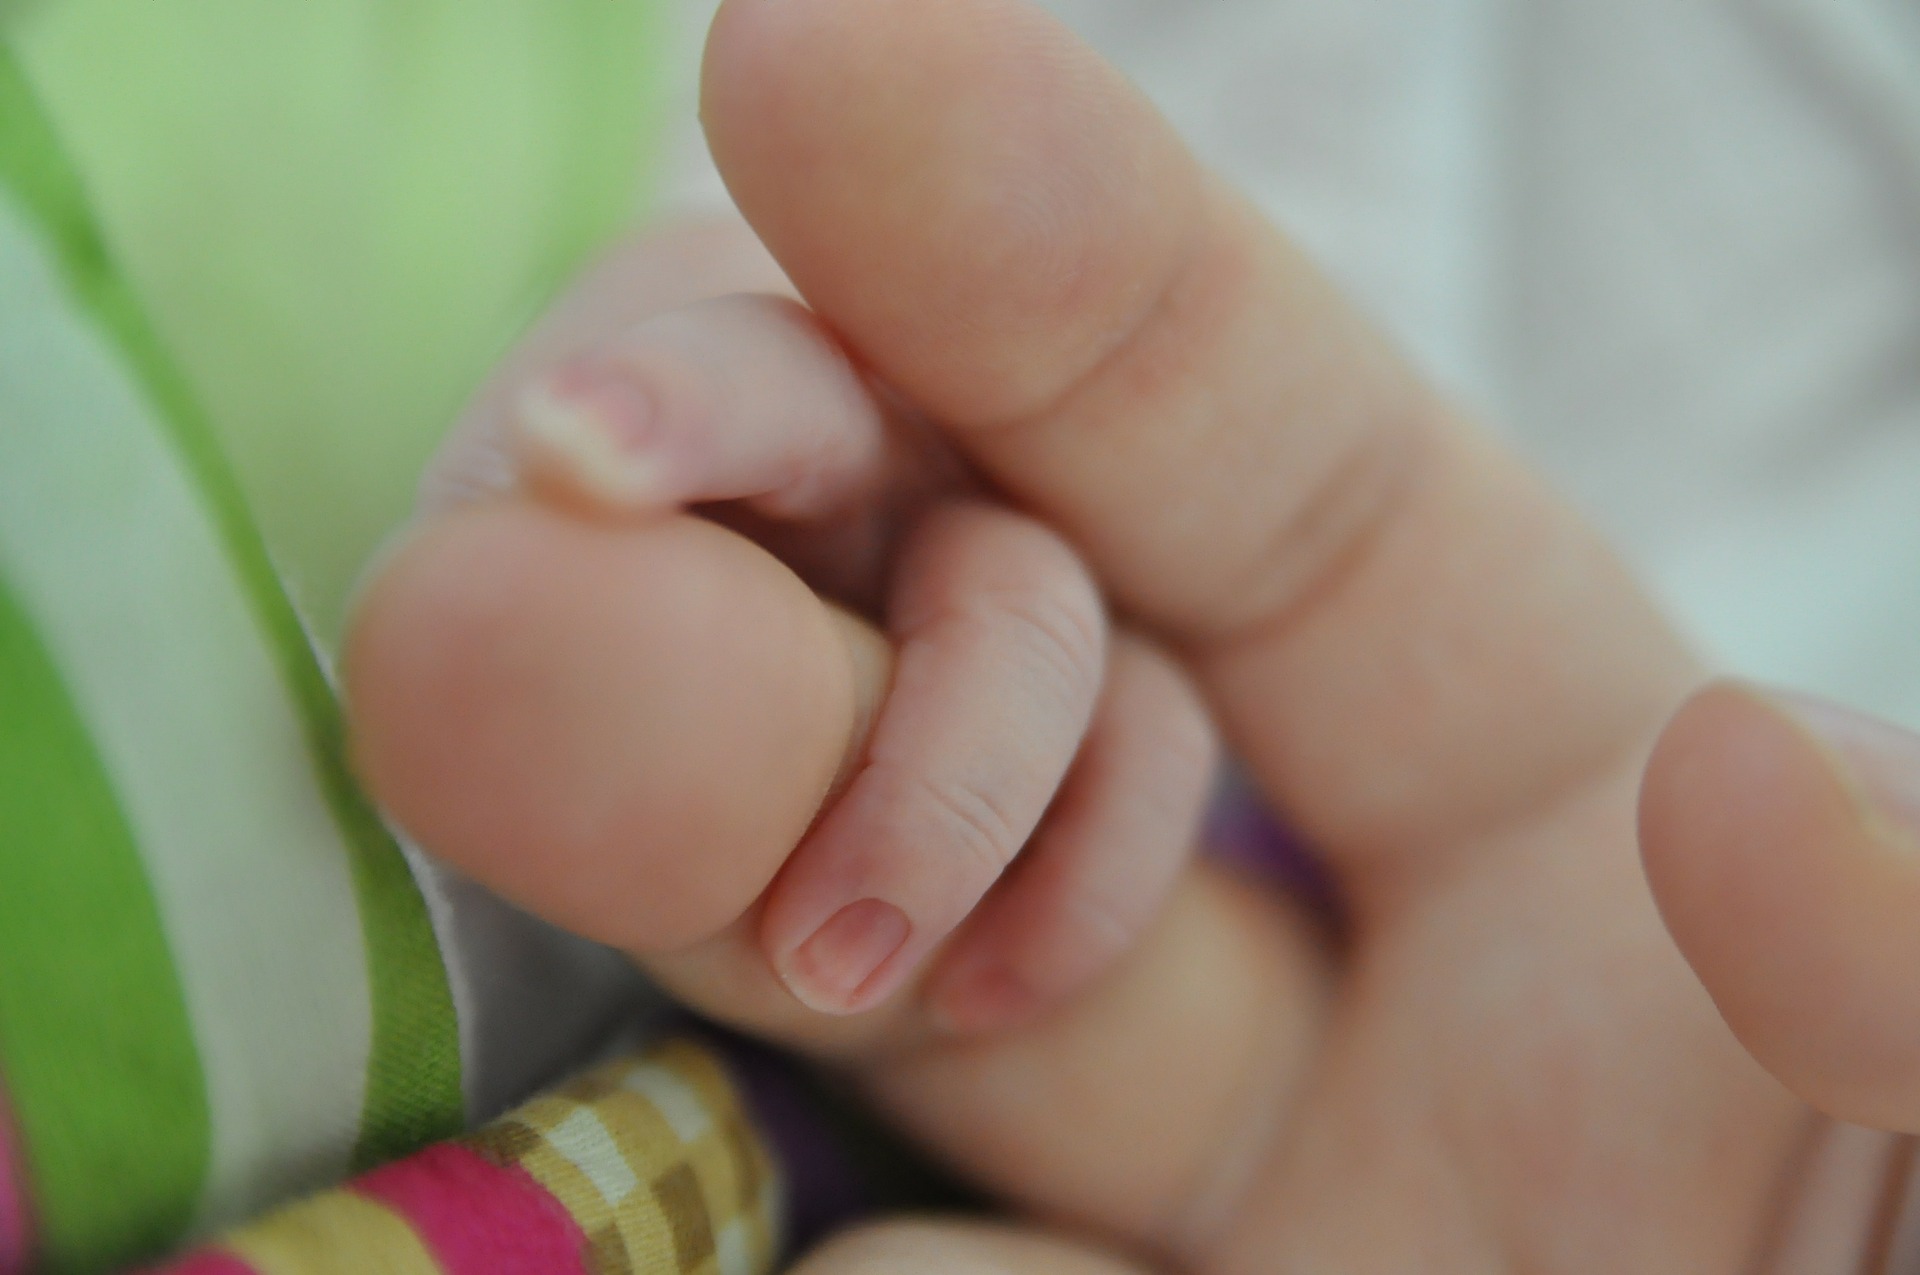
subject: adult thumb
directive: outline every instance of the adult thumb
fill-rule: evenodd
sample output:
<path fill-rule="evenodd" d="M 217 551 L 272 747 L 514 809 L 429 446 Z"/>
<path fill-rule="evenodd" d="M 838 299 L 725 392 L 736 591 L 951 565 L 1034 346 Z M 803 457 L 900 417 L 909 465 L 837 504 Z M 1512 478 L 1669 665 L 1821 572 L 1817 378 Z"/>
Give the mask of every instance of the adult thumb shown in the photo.
<path fill-rule="evenodd" d="M 1920 1131 L 1920 736 L 1820 700 L 1723 681 L 1698 692 L 1671 720 L 1652 754 L 1640 795 L 1640 836 L 1646 871 L 1668 928 L 1738 1038 L 1777 1078 L 1811 1104 L 1842 1120 L 1909 1132 Z"/>

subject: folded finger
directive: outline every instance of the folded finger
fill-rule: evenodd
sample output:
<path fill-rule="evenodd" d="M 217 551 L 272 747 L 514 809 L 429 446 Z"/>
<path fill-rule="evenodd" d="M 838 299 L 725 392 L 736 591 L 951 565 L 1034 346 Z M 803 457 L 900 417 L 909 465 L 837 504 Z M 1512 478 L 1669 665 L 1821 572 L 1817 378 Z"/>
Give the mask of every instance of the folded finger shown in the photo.
<path fill-rule="evenodd" d="M 965 917 L 1032 836 L 1081 744 L 1104 674 L 1106 622 L 1097 593 L 1075 556 L 1047 530 L 1014 511 L 958 502 L 929 514 L 903 549 L 887 623 L 899 649 L 892 685 L 856 775 L 786 865 L 769 894 L 761 930 L 768 953 L 795 995 L 817 1011 L 848 1014 L 872 1007 L 896 990 Z"/>
<path fill-rule="evenodd" d="M 963 1033 L 1007 1030 L 1064 1003 L 1133 947 L 1159 910 L 1194 850 L 1218 755 L 1211 724 L 1195 690 L 1172 661 L 1136 636 L 1115 635 L 1101 702 L 1077 761 L 1046 819 L 1019 860 L 972 915 L 940 962 L 926 993 L 933 1012 L 946 1029 Z"/>

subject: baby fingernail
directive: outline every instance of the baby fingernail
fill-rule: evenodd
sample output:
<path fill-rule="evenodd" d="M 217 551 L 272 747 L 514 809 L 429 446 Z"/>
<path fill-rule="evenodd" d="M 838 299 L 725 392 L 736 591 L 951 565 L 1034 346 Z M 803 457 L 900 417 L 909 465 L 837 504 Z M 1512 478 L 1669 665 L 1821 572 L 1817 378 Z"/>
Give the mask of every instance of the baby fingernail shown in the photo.
<path fill-rule="evenodd" d="M 911 923 L 902 910 L 879 899 L 864 899 L 841 908 L 784 960 L 780 973 L 790 989 L 806 1006 L 823 1013 L 846 1014 L 867 1007 L 862 1001 L 873 998 L 875 977 L 905 945 L 911 933 Z"/>
<path fill-rule="evenodd" d="M 670 476 L 660 453 L 653 447 L 654 409 L 644 392 L 619 378 L 592 368 L 575 366 L 534 380 L 521 394 L 514 419 L 522 458 L 534 476 L 557 481 L 575 494 L 617 510 L 647 509 L 673 503 Z"/>
<path fill-rule="evenodd" d="M 1769 694 L 1786 712 L 1830 745 L 1846 767 L 1849 777 L 1879 811 L 1905 825 L 1909 836 L 1920 835 L 1920 736 L 1887 722 L 1806 695 L 1773 690 Z"/>

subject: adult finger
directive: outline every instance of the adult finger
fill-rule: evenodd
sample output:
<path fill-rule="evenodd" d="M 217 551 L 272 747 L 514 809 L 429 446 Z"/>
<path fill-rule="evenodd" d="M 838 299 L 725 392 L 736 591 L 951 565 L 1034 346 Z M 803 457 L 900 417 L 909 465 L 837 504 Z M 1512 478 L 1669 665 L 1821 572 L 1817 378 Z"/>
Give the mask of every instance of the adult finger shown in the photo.
<path fill-rule="evenodd" d="M 1776 1077 L 1817 1107 L 1856 1123 L 1920 1133 L 1920 819 L 1920 737 L 1823 702 L 1724 682 L 1699 694 L 1675 717 L 1658 744 L 1643 784 L 1640 827 L 1647 873 L 1669 929 L 1740 1040 Z"/>
<path fill-rule="evenodd" d="M 709 139 L 736 201 L 802 293 L 866 364 L 934 417 L 1007 489 L 1075 539 L 1120 600 L 1188 653 L 1235 744 L 1281 807 L 1318 843 L 1350 860 L 1414 848 L 1433 855 L 1590 775 L 1643 741 L 1694 679 L 1691 663 L 1598 541 L 1514 463 L 1458 422 L 1290 245 L 1197 164 L 1139 94 L 1055 22 L 1017 0 L 957 0 L 931 7 L 876 0 L 734 1 L 722 7 L 708 47 L 703 107 Z"/>
<path fill-rule="evenodd" d="M 1068 1004 L 1016 1031 L 976 1037 L 935 1037 L 924 1047 L 875 1051 L 851 1061 L 868 1090 L 899 1123 L 972 1178 L 1042 1218 L 1113 1237 L 1135 1250 L 1165 1254 L 1183 1269 L 1218 1244 L 1223 1228 L 1240 1215 L 1293 1116 L 1303 1082 L 1324 1041 L 1332 985 L 1318 929 L 1295 904 L 1229 871 L 1205 864 L 1181 876 L 1170 899 L 1130 952 Z"/>

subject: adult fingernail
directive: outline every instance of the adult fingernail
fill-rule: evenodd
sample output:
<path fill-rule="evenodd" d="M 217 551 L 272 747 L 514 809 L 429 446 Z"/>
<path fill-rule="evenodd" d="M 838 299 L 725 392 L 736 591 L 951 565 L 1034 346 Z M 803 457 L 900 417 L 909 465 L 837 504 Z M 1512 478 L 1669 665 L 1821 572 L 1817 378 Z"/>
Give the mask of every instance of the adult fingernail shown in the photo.
<path fill-rule="evenodd" d="M 1908 837 L 1920 836 L 1920 736 L 1898 726 L 1827 701 L 1792 692 L 1774 691 L 1770 695 L 1790 716 L 1827 744 L 1844 769 L 1845 776 L 1871 807 L 1902 825 Z"/>
<path fill-rule="evenodd" d="M 969 966 L 949 976 L 934 996 L 929 1012 L 936 1027 L 952 1035 L 977 1035 L 1009 1029 L 1029 1021 L 1040 1006 L 1040 997 L 1011 967 L 995 962 Z"/>
<path fill-rule="evenodd" d="M 785 959 L 780 970 L 783 980 L 798 999 L 818 1013 L 845 1014 L 859 1011 L 880 998 L 882 969 L 905 945 L 911 933 L 911 922 L 899 908 L 882 900 L 869 898 L 847 905 L 832 916 Z"/>
<path fill-rule="evenodd" d="M 585 365 L 563 368 L 531 382 L 519 397 L 514 422 L 521 459 L 532 477 L 561 485 L 570 494 L 619 511 L 655 508 L 674 502 L 666 457 L 654 446 L 654 407 L 645 392 L 619 377 Z"/>

